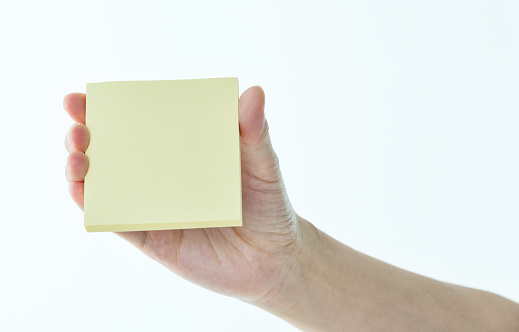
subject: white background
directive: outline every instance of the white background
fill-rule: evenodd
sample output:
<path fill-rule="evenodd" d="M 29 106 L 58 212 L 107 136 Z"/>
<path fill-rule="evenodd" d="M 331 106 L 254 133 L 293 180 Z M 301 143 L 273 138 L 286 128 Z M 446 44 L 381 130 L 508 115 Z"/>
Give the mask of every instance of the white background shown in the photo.
<path fill-rule="evenodd" d="M 328 233 L 356 249 L 403 268 L 441 280 L 489 290 L 519 302 L 519 98 L 519 2 L 491 0 L 384 1 L 117 1 L 2 1 L 0 8 L 0 233 L 0 330 L 97 331 L 239 331 L 294 330 L 285 322 L 245 303 L 201 289 L 178 277 L 147 257 L 113 234 L 87 234 L 82 225 L 82 214 L 69 197 L 64 172 L 66 154 L 62 140 L 72 122 L 61 107 L 64 94 L 84 90 L 87 82 L 113 80 L 172 79 L 238 76 L 241 91 L 252 85 L 261 85 L 267 93 L 267 116 L 288 191 L 296 211 Z"/>

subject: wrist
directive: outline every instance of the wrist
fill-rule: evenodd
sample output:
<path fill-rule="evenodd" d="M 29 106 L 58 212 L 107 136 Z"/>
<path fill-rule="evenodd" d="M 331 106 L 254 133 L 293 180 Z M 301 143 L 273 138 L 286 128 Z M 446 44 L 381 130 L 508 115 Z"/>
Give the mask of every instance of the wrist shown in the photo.
<path fill-rule="evenodd" d="M 327 268 L 326 251 L 327 244 L 322 232 L 304 218 L 297 216 L 299 235 L 290 255 L 279 274 L 279 282 L 265 297 L 250 304 L 252 304 L 269 312 L 300 328 L 311 325 L 309 321 L 313 320 L 323 316 L 320 308 L 318 292 L 322 290 L 326 283 L 325 277 Z"/>

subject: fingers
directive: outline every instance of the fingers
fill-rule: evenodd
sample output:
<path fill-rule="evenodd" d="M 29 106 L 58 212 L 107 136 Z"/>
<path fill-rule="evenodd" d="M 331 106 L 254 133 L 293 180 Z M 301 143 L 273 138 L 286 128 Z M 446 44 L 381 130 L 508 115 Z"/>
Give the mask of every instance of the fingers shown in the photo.
<path fill-rule="evenodd" d="M 78 151 L 74 151 L 69 154 L 67 161 L 66 172 L 66 177 L 69 182 L 78 181 L 83 181 L 87 172 L 88 168 L 88 159 L 83 152 Z"/>
<path fill-rule="evenodd" d="M 242 142 L 248 145 L 257 144 L 260 140 L 265 128 L 265 118 L 264 113 L 265 97 L 263 89 L 258 86 L 254 86 L 243 92 L 239 100 L 239 118 L 240 134 Z"/>
<path fill-rule="evenodd" d="M 88 146 L 90 136 L 87 128 L 84 124 L 77 123 L 72 125 L 68 131 L 65 138 L 65 146 L 68 152 L 78 151 L 85 152 Z"/>
<path fill-rule="evenodd" d="M 65 140 L 65 145 L 67 150 L 70 154 L 67 160 L 66 173 L 66 177 L 69 182 L 69 191 L 72 198 L 77 205 L 83 210 L 84 206 L 84 183 L 83 181 L 88 169 L 88 158 L 84 155 L 89 143 L 89 133 L 85 126 L 86 108 L 86 95 L 82 93 L 72 93 L 65 96 L 63 100 L 63 106 L 72 119 L 78 123 L 72 126 L 67 133 Z"/>
<path fill-rule="evenodd" d="M 84 182 L 80 181 L 73 181 L 69 183 L 69 192 L 72 198 L 77 205 L 83 210 L 84 208 Z"/>
<path fill-rule="evenodd" d="M 63 105 L 65 109 L 70 116 L 73 120 L 80 123 L 85 124 L 86 110 L 86 94 L 82 93 L 72 93 L 65 96 L 63 101 Z"/>

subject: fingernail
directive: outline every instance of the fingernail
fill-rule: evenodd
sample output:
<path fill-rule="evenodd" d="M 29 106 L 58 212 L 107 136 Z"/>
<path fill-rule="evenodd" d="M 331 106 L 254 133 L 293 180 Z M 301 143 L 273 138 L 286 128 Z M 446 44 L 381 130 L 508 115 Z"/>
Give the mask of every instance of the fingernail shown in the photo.
<path fill-rule="evenodd" d="M 65 176 L 68 182 L 69 181 L 70 183 L 69 176 L 69 169 L 68 162 L 65 168 Z"/>

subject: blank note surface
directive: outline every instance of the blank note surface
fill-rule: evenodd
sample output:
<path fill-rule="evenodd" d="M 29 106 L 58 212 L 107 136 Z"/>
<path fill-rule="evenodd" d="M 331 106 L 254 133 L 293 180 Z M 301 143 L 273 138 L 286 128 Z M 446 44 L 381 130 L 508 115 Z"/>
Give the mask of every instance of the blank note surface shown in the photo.
<path fill-rule="evenodd" d="M 84 201 L 84 224 L 87 231 L 126 231 L 235 226 L 242 225 L 241 196 L 241 176 L 238 113 L 238 78 L 216 78 L 208 79 L 157 81 L 135 81 L 92 83 L 87 84 L 86 123 L 91 138 L 86 154 L 89 160 L 89 168 L 85 178 Z"/>

